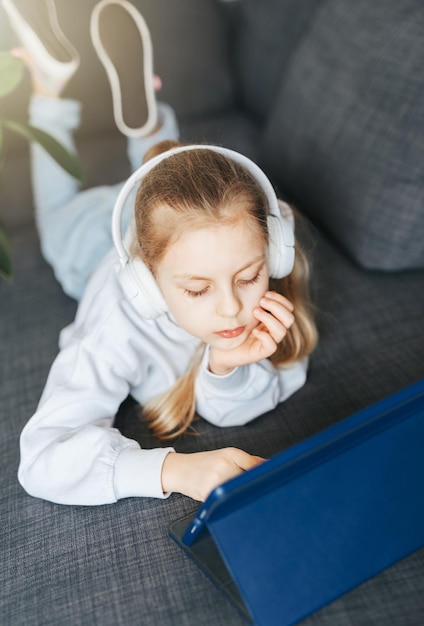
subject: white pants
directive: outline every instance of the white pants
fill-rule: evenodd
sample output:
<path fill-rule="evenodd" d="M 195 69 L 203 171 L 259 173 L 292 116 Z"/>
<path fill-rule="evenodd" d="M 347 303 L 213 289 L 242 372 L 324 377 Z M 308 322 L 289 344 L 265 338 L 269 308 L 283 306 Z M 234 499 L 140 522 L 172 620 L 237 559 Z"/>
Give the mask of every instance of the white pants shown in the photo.
<path fill-rule="evenodd" d="M 67 294 L 77 299 L 81 297 L 87 280 L 100 260 L 112 248 L 111 215 L 115 202 L 123 183 L 111 186 L 102 186 L 80 191 L 78 182 L 64 171 L 41 147 L 34 143 L 31 147 L 31 171 L 36 219 L 43 255 L 53 268 L 56 277 Z M 80 103 L 74 100 L 46 98 L 37 95 L 31 98 L 29 113 L 30 124 L 48 132 L 74 153 L 73 131 L 79 126 L 81 107 Z M 144 154 L 153 144 L 165 139 L 178 139 L 179 132 L 174 110 L 164 103 L 158 103 L 158 113 L 161 126 L 158 132 L 153 135 L 139 139 L 129 138 L 127 148 L 128 157 L 133 172 L 141 165 Z"/>

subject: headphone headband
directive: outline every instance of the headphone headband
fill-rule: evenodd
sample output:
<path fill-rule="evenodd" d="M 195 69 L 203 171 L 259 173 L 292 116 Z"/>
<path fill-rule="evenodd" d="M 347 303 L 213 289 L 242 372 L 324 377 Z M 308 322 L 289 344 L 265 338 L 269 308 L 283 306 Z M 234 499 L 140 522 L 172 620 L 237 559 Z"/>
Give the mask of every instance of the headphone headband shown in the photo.
<path fill-rule="evenodd" d="M 112 234 L 115 247 L 121 260 L 125 260 L 128 256 L 128 252 L 125 248 L 123 241 L 122 228 L 122 215 L 126 201 L 133 188 L 144 179 L 146 175 L 160 163 L 171 156 L 184 152 L 195 150 L 209 150 L 223 155 L 231 159 L 242 166 L 257 180 L 267 197 L 270 214 L 279 218 L 281 215 L 274 189 L 270 181 L 261 168 L 247 157 L 233 150 L 218 146 L 205 145 L 199 144 L 192 144 L 194 145 L 176 147 L 162 153 L 150 159 L 134 172 L 128 179 L 121 190 L 116 202 L 112 217 Z M 294 246 L 294 236 L 290 237 L 290 231 L 285 245 Z"/>

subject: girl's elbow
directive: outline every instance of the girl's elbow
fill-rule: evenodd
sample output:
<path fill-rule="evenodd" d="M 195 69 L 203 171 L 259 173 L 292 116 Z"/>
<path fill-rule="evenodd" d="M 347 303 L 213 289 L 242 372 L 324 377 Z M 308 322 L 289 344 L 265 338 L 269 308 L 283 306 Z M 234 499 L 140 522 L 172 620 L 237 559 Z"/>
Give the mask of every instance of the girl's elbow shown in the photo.
<path fill-rule="evenodd" d="M 18 470 L 18 481 L 26 493 L 34 497 L 45 499 L 42 486 L 44 482 L 40 477 L 40 473 L 36 462 L 28 463 L 22 457 L 20 463 Z"/>
<path fill-rule="evenodd" d="M 30 496 L 38 497 L 36 486 L 31 478 L 31 473 L 21 463 L 18 470 L 18 481 L 27 494 L 32 495 Z"/>

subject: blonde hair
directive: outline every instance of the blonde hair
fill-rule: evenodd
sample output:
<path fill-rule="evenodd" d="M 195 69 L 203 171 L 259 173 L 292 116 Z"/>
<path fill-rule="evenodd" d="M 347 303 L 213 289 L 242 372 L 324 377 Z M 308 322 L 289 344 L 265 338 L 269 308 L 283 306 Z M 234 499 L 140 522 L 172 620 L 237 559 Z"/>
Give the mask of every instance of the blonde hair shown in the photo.
<path fill-rule="evenodd" d="M 197 149 L 172 155 L 154 167 L 142 181 L 137 194 L 135 206 L 136 240 L 131 249 L 131 254 L 140 256 L 154 275 L 162 258 L 183 232 L 191 229 L 202 228 L 219 224 L 233 224 L 242 219 L 268 243 L 267 218 L 268 209 L 266 195 L 258 182 L 242 166 L 226 156 L 210 150 Z M 295 306 L 295 322 L 270 359 L 274 365 L 281 367 L 303 358 L 313 350 L 318 338 L 312 314 L 308 290 L 309 274 L 307 259 L 297 242 L 295 267 L 290 275 L 280 280 L 270 279 L 270 288 L 285 295 Z M 187 370 L 170 389 L 144 405 L 143 414 L 155 436 L 162 439 L 170 439 L 187 431 L 195 417 L 195 402 L 194 385 L 205 346 L 201 345 L 195 353 Z M 158 143 L 146 154 L 145 160 L 181 144 L 171 140 Z"/>

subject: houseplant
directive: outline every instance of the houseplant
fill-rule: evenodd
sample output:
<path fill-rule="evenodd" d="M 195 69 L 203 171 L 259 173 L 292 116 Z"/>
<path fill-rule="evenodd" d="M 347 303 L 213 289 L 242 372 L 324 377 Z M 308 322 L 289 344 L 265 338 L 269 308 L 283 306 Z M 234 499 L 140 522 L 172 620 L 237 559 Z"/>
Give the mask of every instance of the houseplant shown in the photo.
<path fill-rule="evenodd" d="M 2 184 L 1 172 L 6 154 L 7 133 L 11 132 L 20 135 L 30 142 L 36 142 L 44 148 L 56 162 L 75 178 L 81 181 L 82 177 L 81 165 L 77 157 L 71 153 L 55 139 L 44 131 L 31 125 L 4 118 L 0 110 L 0 189 Z M 23 61 L 9 52 L 0 52 L 0 99 L 12 93 L 19 85 L 24 75 L 25 65 Z M 10 239 L 1 221 L 0 214 L 0 278 L 11 280 L 13 272 L 11 257 L 11 244 Z"/>

